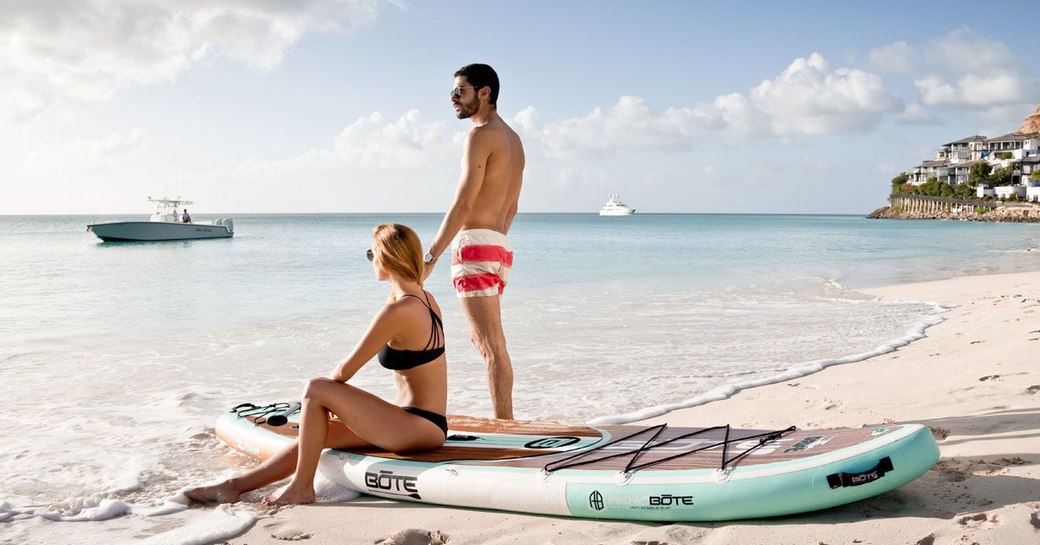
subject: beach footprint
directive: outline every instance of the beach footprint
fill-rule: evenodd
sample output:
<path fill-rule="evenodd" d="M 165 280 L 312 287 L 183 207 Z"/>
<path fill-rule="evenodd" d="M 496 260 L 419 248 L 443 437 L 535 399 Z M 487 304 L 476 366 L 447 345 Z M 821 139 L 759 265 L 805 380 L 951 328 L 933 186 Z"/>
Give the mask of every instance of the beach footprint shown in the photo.
<path fill-rule="evenodd" d="M 951 434 L 951 430 L 947 428 L 940 427 L 934 426 L 929 426 L 930 431 L 931 431 L 934 438 L 938 441 L 944 440 Z"/>
<path fill-rule="evenodd" d="M 396 533 L 382 540 L 375 542 L 376 545 L 446 545 L 448 542 L 448 536 L 438 531 L 432 531 L 417 529 L 407 529 Z"/>
<path fill-rule="evenodd" d="M 952 460 L 941 459 L 933 467 L 932 471 L 934 471 L 939 475 L 941 479 L 947 482 L 962 482 L 966 480 L 971 476 L 971 472 L 964 469 L 958 461 Z"/>
<path fill-rule="evenodd" d="M 279 522 L 275 522 L 264 526 L 265 530 L 269 531 L 272 538 L 281 541 L 302 541 L 311 539 L 312 535 L 298 528 Z"/>
<path fill-rule="evenodd" d="M 1002 522 L 1000 515 L 996 514 L 979 513 L 974 515 L 965 516 L 957 520 L 958 525 L 926 536 L 916 541 L 913 545 L 966 545 L 979 543 L 972 537 L 975 531 L 993 528 Z"/>
<path fill-rule="evenodd" d="M 978 474 L 980 473 L 990 475 L 1007 473 L 1010 466 L 1025 465 L 1029 464 L 1030 462 L 1018 456 L 1002 457 L 998 459 L 990 460 L 980 460 L 973 464 L 971 468 L 974 473 Z"/>
<path fill-rule="evenodd" d="M 825 398 L 824 401 L 826 404 L 823 409 L 828 411 L 841 408 L 845 405 L 841 400 L 837 400 L 828 398 Z"/>
<path fill-rule="evenodd" d="M 996 513 L 989 514 L 983 513 L 966 516 L 958 520 L 959 524 L 966 527 L 976 529 L 988 529 L 998 525 L 1003 521 L 1000 515 Z"/>

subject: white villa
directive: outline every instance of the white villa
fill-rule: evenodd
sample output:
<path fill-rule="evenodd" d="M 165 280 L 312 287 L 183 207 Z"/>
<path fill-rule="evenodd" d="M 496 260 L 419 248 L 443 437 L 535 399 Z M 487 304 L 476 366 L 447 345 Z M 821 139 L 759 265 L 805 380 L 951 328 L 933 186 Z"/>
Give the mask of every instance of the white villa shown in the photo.
<path fill-rule="evenodd" d="M 937 150 L 935 160 L 927 160 L 907 172 L 911 184 L 920 185 L 932 178 L 954 185 L 967 182 L 971 166 L 983 162 L 990 164 L 995 169 L 1012 166 L 1012 185 L 993 188 L 981 184 L 977 189 L 978 197 L 1009 198 L 1012 194 L 1032 202 L 1040 202 L 1040 179 L 1031 178 L 1031 173 L 1040 172 L 1040 149 L 1038 145 L 1038 135 L 1015 132 L 992 138 L 975 135 L 945 144 Z"/>

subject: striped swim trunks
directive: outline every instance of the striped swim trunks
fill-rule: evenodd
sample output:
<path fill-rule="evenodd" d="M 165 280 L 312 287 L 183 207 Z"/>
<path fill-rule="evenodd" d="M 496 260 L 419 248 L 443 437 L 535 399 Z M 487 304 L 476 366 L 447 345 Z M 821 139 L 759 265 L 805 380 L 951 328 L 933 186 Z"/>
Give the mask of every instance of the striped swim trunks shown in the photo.
<path fill-rule="evenodd" d="M 510 243 L 502 233 L 488 229 L 470 229 L 459 232 L 452 243 L 452 255 L 451 274 L 458 298 L 498 295 L 502 293 L 507 283 L 513 260 L 513 254 Z"/>

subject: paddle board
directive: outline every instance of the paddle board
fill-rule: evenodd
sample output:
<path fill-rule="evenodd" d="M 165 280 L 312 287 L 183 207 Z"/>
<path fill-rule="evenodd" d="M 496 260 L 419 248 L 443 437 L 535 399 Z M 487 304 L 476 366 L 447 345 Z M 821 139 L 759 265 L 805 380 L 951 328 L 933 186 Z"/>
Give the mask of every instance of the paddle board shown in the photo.
<path fill-rule="evenodd" d="M 929 429 L 919 424 L 889 424 L 864 428 L 759 430 L 733 429 L 727 426 L 704 428 L 622 425 L 590 426 L 532 421 L 508 421 L 449 415 L 449 434 L 443 448 L 420 453 L 396 454 L 376 449 L 351 451 L 325 450 L 318 470 L 331 481 L 359 492 L 386 498 L 445 505 L 585 518 L 658 521 L 712 521 L 767 517 L 799 513 L 845 504 L 893 490 L 926 473 L 939 458 L 939 450 Z M 244 404 L 217 419 L 216 433 L 230 448 L 257 460 L 265 460 L 297 437 L 298 415 L 285 413 L 290 403 L 263 406 Z"/>

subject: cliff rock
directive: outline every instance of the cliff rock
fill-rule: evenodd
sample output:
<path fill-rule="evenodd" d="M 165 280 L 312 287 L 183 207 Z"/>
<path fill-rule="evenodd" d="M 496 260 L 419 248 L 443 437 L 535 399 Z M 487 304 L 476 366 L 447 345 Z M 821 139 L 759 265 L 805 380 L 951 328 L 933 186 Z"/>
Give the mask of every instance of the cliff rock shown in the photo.
<path fill-rule="evenodd" d="M 1040 107 L 1039 105 L 1035 111 L 1024 119 L 1018 131 L 1025 134 L 1040 134 Z"/>

